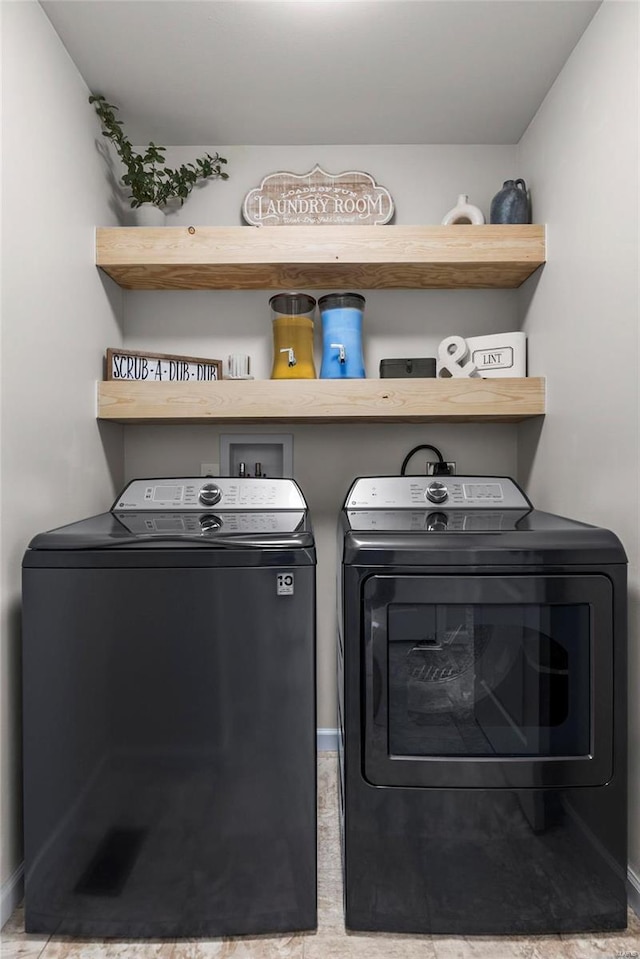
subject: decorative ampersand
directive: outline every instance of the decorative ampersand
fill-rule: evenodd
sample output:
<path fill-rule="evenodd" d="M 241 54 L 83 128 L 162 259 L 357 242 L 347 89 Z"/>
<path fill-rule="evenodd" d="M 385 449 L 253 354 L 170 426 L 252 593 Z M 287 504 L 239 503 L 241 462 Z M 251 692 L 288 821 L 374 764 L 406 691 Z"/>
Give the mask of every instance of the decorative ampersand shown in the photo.
<path fill-rule="evenodd" d="M 479 377 L 480 375 L 476 366 L 470 358 L 464 362 L 469 355 L 469 349 L 464 338 L 457 335 L 453 335 L 446 338 L 439 344 L 438 353 L 440 364 L 438 377 Z"/>

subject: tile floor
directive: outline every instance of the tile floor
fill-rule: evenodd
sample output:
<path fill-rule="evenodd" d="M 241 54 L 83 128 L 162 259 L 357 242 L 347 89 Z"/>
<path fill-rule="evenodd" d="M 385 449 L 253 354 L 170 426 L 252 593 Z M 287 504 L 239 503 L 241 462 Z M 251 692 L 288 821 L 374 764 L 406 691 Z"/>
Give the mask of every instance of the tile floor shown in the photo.
<path fill-rule="evenodd" d="M 581 935 L 566 937 L 465 938 L 346 933 L 342 916 L 340 859 L 338 829 L 336 770 L 336 754 L 322 753 L 319 759 L 319 880 L 318 895 L 319 915 L 317 932 L 275 938 L 267 937 L 206 940 L 124 941 L 113 940 L 89 941 L 24 934 L 23 910 L 18 908 L 1 934 L 1 959 L 134 959 L 597 959 L 640 959 L 640 919 L 630 910 L 628 930 L 608 935 Z"/>

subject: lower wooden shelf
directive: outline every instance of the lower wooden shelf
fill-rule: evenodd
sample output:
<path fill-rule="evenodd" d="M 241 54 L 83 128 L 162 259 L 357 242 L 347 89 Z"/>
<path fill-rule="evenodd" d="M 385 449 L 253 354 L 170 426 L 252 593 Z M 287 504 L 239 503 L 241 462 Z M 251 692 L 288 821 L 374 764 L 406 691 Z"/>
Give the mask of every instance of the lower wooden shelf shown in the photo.
<path fill-rule="evenodd" d="M 98 383 L 98 419 L 127 424 L 188 424 L 235 423 L 442 422 L 516 422 L 545 413 L 545 379 L 530 378 L 453 379 L 371 379 L 339 381 L 333 380 L 267 380 L 176 383 L 172 382 L 106 381 Z"/>

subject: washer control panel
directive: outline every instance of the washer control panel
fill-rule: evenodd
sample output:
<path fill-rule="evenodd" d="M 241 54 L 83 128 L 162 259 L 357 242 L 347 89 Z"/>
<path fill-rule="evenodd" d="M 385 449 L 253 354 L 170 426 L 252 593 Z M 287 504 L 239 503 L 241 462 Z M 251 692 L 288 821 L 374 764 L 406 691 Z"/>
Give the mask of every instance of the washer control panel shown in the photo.
<path fill-rule="evenodd" d="M 222 512 L 204 511 L 201 507 L 197 512 L 180 511 L 154 512 L 125 510 L 121 511 L 115 510 L 114 515 L 127 530 L 136 535 L 165 537 L 196 536 L 216 533 L 227 534 L 281 534 L 294 533 L 302 525 L 304 518 L 304 511 L 280 511 L 260 512 L 256 511 Z"/>
<path fill-rule="evenodd" d="M 366 477 L 356 480 L 349 493 L 344 505 L 346 509 L 407 509 L 428 508 L 434 505 L 463 511 L 480 510 L 531 509 L 532 505 L 512 479 L 504 477 L 463 476 L 456 475 L 436 477 L 428 476 L 400 476 Z"/>
<path fill-rule="evenodd" d="M 141 479 L 132 481 L 119 495 L 112 507 L 111 512 L 134 511 L 201 511 L 205 508 L 215 507 L 216 512 L 228 510 L 272 511 L 306 509 L 306 503 L 297 484 L 291 479 L 234 478 L 228 477 L 190 477 L 184 478 Z"/>

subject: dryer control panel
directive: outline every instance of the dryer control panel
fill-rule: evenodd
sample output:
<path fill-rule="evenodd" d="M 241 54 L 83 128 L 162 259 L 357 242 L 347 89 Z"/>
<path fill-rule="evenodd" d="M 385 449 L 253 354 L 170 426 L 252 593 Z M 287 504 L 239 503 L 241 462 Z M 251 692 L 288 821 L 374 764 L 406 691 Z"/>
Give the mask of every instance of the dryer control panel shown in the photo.
<path fill-rule="evenodd" d="M 448 510 L 460 509 L 466 512 L 473 510 L 530 510 L 532 505 L 525 495 L 513 480 L 507 477 L 469 476 L 456 475 L 452 476 L 397 476 L 365 477 L 356 480 L 348 494 L 343 508 L 350 510 L 374 510 L 431 508 L 438 507 Z"/>
<path fill-rule="evenodd" d="M 201 510 L 215 507 L 216 512 L 228 510 L 239 511 L 249 510 L 267 512 L 283 510 L 306 510 L 306 502 L 297 484 L 291 479 L 212 477 L 184 477 L 178 478 L 134 479 L 120 494 L 111 508 L 111 512 L 132 511 L 178 511 Z"/>
<path fill-rule="evenodd" d="M 517 523 L 530 510 L 487 510 L 483 511 L 447 510 L 410 510 L 394 509 L 374 510 L 356 509 L 347 511 L 350 529 L 356 531 L 407 532 L 501 532 L 517 528 Z"/>

